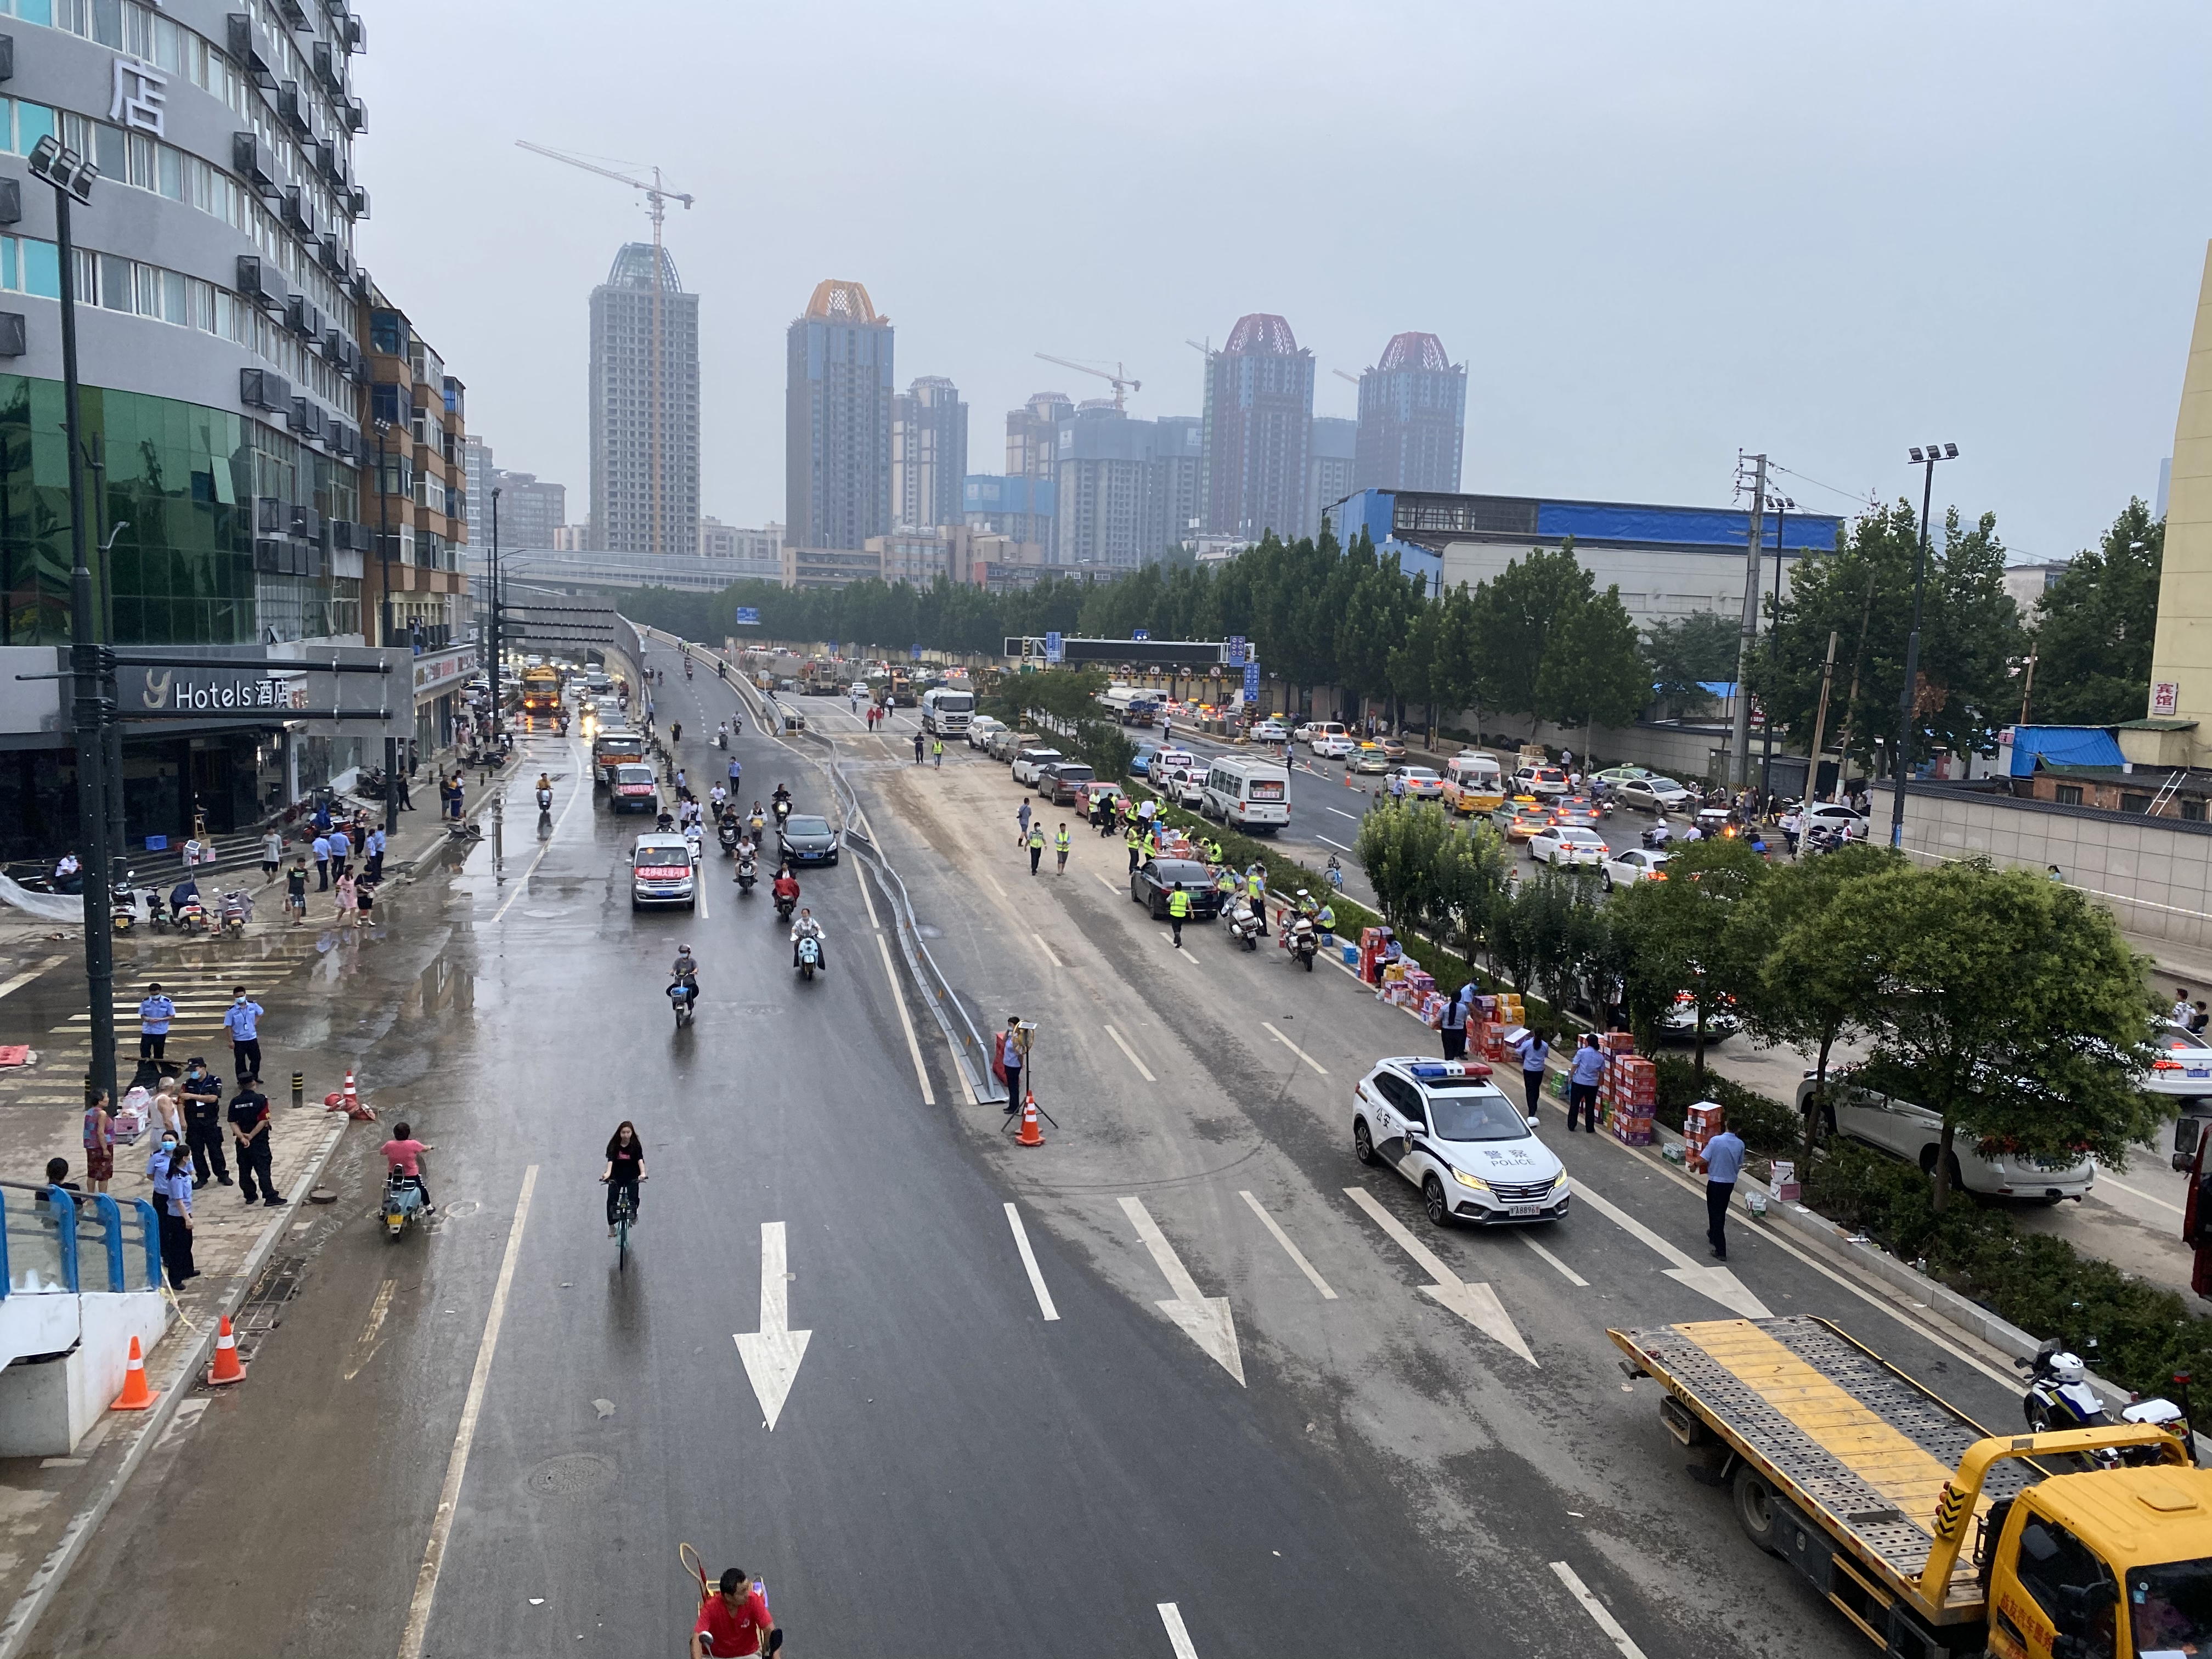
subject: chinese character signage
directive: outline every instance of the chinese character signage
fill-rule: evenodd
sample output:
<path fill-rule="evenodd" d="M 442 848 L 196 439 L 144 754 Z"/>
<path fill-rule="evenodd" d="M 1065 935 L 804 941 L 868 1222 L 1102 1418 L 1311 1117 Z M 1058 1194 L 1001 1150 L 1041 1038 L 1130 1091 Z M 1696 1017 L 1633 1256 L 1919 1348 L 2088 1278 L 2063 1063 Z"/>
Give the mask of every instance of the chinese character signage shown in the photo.
<path fill-rule="evenodd" d="M 1244 636 L 1232 635 L 1226 640 L 1227 651 L 1226 660 L 1230 666 L 1238 666 L 1244 664 L 1246 654 L 1246 640 Z"/>
<path fill-rule="evenodd" d="M 167 76 L 149 64 L 119 57 L 113 60 L 110 118 L 128 129 L 164 137 Z"/>
<path fill-rule="evenodd" d="M 1244 667 L 1243 694 L 1245 702 L 1249 705 L 1255 702 L 1259 696 L 1260 682 L 1260 668 L 1257 661 L 1247 661 Z"/>
<path fill-rule="evenodd" d="M 2177 715 L 2179 702 L 2179 687 L 2176 682 L 2160 682 L 2154 684 L 2150 711 L 2152 718 L 2168 718 Z"/>
<path fill-rule="evenodd" d="M 757 626 L 760 623 L 757 607 L 737 607 L 735 618 L 737 626 Z"/>
<path fill-rule="evenodd" d="M 1044 656 L 1048 663 L 1060 663 L 1063 661 L 1063 641 L 1061 633 L 1058 631 L 1048 631 L 1044 640 Z"/>

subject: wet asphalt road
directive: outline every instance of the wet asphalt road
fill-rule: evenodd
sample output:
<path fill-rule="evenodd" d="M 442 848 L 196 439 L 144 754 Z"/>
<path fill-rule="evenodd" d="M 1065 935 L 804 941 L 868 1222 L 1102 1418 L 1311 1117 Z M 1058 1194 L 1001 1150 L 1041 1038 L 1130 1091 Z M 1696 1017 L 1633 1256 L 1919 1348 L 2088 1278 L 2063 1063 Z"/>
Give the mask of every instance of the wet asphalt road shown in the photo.
<path fill-rule="evenodd" d="M 550 823 L 509 817 L 503 876 L 486 849 L 392 901 L 392 948 L 355 995 L 373 1006 L 374 1103 L 437 1146 L 428 1169 L 444 1218 L 392 1245 L 376 1234 L 374 1139 L 356 1129 L 328 1181 L 343 1194 L 280 1254 L 302 1283 L 243 1390 L 216 1399 L 158 1452 L 45 1621 L 33 1652 L 95 1655 L 159 1641 L 172 1654 L 398 1655 L 503 1261 L 514 1265 L 422 1650 L 429 1654 L 673 1654 L 690 1621 L 678 1544 L 763 1574 L 796 1654 L 1176 1656 L 1164 1602 L 1204 1659 L 1305 1650 L 1532 1655 L 1610 1650 L 1550 1566 L 1571 1561 L 1650 1657 L 1855 1652 L 1857 1638 L 1784 1573 L 1729 1536 L 1724 1498 L 1682 1481 L 1650 1398 L 1621 1389 L 1604 1324 L 1722 1316 L 1593 1212 L 1546 1237 L 1595 1292 L 1576 1300 L 1547 1261 L 1497 1237 L 1437 1243 L 1496 1286 L 1543 1365 L 1534 1372 L 1408 1292 L 1423 1277 L 1358 1218 L 1284 1210 L 1341 1299 L 1316 1300 L 1235 1200 L 1238 1181 L 1285 1206 L 1356 1181 L 1336 1121 L 1360 1056 L 1413 1043 L 1364 998 L 1329 1024 L 1328 977 L 1241 984 L 1276 964 L 1208 956 L 1202 969 L 1230 1006 L 1188 994 L 1132 906 L 1081 889 L 1023 890 L 1041 950 L 1070 951 L 1064 979 L 1018 969 L 1042 1013 L 1108 1010 L 1161 1064 L 1158 1087 L 1137 1091 L 1112 1049 L 1057 1058 L 1059 1086 L 1124 1111 L 1042 1188 L 990 1135 L 997 1113 L 963 1103 L 925 1009 L 908 1000 L 936 1106 L 927 1105 L 854 864 L 801 877 L 830 933 L 830 975 L 799 984 L 763 890 L 741 900 L 714 855 L 701 915 L 630 913 L 623 856 L 642 820 L 613 820 L 589 798 L 581 744 L 536 738 L 534 757 L 557 775 Z M 1747 1241 L 1739 1270 L 1777 1310 L 1827 1312 L 1991 1421 L 2007 1398 L 1942 1349 L 1785 1252 Z M 1143 1194 L 1205 1295 L 1227 1285 L 1244 1339 L 1242 1388 L 1158 1306 L 1172 1281 L 1124 1234 L 1114 1194 Z M 876 788 L 868 809 L 926 909 L 977 924 L 980 956 L 943 944 L 981 993 L 1018 945 L 962 867 L 943 867 Z M 781 1230 L 788 1327 L 808 1341 L 772 1432 L 734 1339 L 763 1329 L 765 1227 Z M 1696 1203 L 1589 1141 L 1562 1155 L 1685 1252 L 1702 1252 Z M 1334 1080 L 1269 1080 L 1217 1026 L 1294 992 L 1309 1023 L 1292 1028 Z M 618 1270 L 596 1181 L 607 1135 L 626 1116 L 642 1131 L 651 1176 L 629 1267 Z M 1233 1137 L 1221 1109 L 1261 1124 L 1285 1197 L 1234 1160 L 1227 1204 L 1183 1161 Z M 705 677 L 659 694 L 697 776 L 720 769 L 703 741 L 735 697 Z M 801 811 L 830 805 L 822 775 L 750 729 L 741 744 L 749 797 L 788 778 Z M 679 939 L 704 962 L 699 1022 L 677 1033 L 659 990 Z M 1013 1201 L 1057 1317 L 1047 1319 L 1009 1224 Z M 1369 1182 L 1395 1213 L 1431 1239 L 1409 1188 Z M 798 705 L 834 727 L 827 699 Z"/>

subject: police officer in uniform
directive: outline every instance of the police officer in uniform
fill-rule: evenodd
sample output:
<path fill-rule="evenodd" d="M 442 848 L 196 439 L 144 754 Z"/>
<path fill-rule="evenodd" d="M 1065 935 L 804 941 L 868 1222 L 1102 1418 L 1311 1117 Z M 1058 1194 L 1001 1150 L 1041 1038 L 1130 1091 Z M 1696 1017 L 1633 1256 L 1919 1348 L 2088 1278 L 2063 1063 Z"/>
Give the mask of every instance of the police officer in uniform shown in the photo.
<path fill-rule="evenodd" d="M 1171 929 L 1173 948 L 1182 949 L 1182 932 L 1184 922 L 1192 912 L 1190 896 L 1182 884 L 1177 883 L 1168 901 L 1168 909 Z"/>
<path fill-rule="evenodd" d="M 195 1056 L 180 1086 L 180 1099 L 192 1170 L 192 1186 L 196 1188 L 206 1185 L 211 1166 L 219 1185 L 232 1185 L 222 1135 L 221 1079 L 205 1069 L 204 1060 Z"/>

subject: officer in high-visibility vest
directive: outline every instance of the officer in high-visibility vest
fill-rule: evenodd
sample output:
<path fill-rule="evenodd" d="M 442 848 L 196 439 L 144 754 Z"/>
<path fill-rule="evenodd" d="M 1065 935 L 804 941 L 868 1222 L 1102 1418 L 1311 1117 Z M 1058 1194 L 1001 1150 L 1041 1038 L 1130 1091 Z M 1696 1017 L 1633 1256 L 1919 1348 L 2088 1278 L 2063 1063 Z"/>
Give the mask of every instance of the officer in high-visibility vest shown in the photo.
<path fill-rule="evenodd" d="M 1248 867 L 1245 875 L 1247 895 L 1260 923 L 1259 931 L 1261 937 L 1267 937 L 1265 900 L 1266 896 L 1266 878 L 1263 866 L 1255 859 Z"/>
<path fill-rule="evenodd" d="M 1190 895 L 1179 882 L 1169 897 L 1168 907 L 1174 948 L 1182 949 L 1182 932 L 1183 922 L 1190 915 L 1191 906 Z"/>
<path fill-rule="evenodd" d="M 1141 847 L 1139 838 L 1134 824 L 1131 823 L 1124 829 L 1124 836 L 1128 854 L 1128 870 L 1133 874 L 1138 870 L 1140 860 Z"/>
<path fill-rule="evenodd" d="M 1034 876 L 1038 872 L 1042 854 L 1046 844 L 1045 835 L 1040 820 L 1033 823 L 1027 842 L 1030 862 L 1030 873 Z"/>
<path fill-rule="evenodd" d="M 1054 842 L 1057 859 L 1057 873 L 1064 874 L 1071 847 L 1071 836 L 1066 822 L 1062 820 L 1055 835 Z"/>
<path fill-rule="evenodd" d="M 1224 868 L 1217 878 L 1216 889 L 1224 914 L 1227 913 L 1242 887 L 1241 880 L 1233 870 Z"/>
<path fill-rule="evenodd" d="M 1323 936 L 1333 936 L 1334 921 L 1333 905 L 1324 900 L 1316 917 L 1316 926 Z"/>
<path fill-rule="evenodd" d="M 1158 844 L 1153 832 L 1148 828 L 1142 831 L 1139 842 L 1139 851 L 1143 860 L 1148 862 L 1155 859 L 1158 854 Z"/>

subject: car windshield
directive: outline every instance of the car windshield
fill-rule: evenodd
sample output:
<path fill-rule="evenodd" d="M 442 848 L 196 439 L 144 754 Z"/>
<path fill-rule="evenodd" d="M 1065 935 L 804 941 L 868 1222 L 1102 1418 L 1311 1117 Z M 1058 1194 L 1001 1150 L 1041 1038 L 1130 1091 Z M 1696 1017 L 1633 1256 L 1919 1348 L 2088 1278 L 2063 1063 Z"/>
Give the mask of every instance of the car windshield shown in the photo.
<path fill-rule="evenodd" d="M 1401 769 L 1401 775 L 1410 783 L 1424 783 L 1438 781 L 1437 775 L 1430 769 L 1419 768 L 1407 768 Z"/>
<path fill-rule="evenodd" d="M 1469 1083 L 1455 1087 L 1449 1085 L 1432 1085 L 1427 1090 L 1431 1132 L 1442 1139 L 1463 1142 L 1511 1140 L 1526 1138 L 1529 1133 L 1522 1115 L 1506 1097 L 1488 1085 Z"/>
<path fill-rule="evenodd" d="M 2126 1578 L 2136 1653 L 2141 1659 L 2160 1659 L 2202 1652 L 2212 1643 L 2212 1560 L 2199 1559 L 2129 1570 Z"/>
<path fill-rule="evenodd" d="M 624 765 L 616 768 L 617 781 L 621 785 L 652 785 L 655 779 L 651 767 L 641 765 Z"/>
<path fill-rule="evenodd" d="M 689 864 L 690 860 L 688 844 L 682 842 L 657 842 L 640 846 L 636 852 L 636 862 L 641 866 L 656 866 Z"/>
<path fill-rule="evenodd" d="M 828 821 L 822 817 L 793 815 L 786 821 L 785 834 L 793 837 L 819 837 L 827 836 L 830 833 Z"/>
<path fill-rule="evenodd" d="M 1181 884 L 1193 887 L 1211 885 L 1212 878 L 1204 866 L 1194 861 L 1178 860 L 1164 860 L 1155 861 L 1153 868 L 1158 879 L 1164 884 Z"/>
<path fill-rule="evenodd" d="M 1054 768 L 1054 774 L 1060 781 L 1069 782 L 1081 782 L 1089 781 L 1095 775 L 1088 766 L 1072 764 L 1062 764 Z"/>

